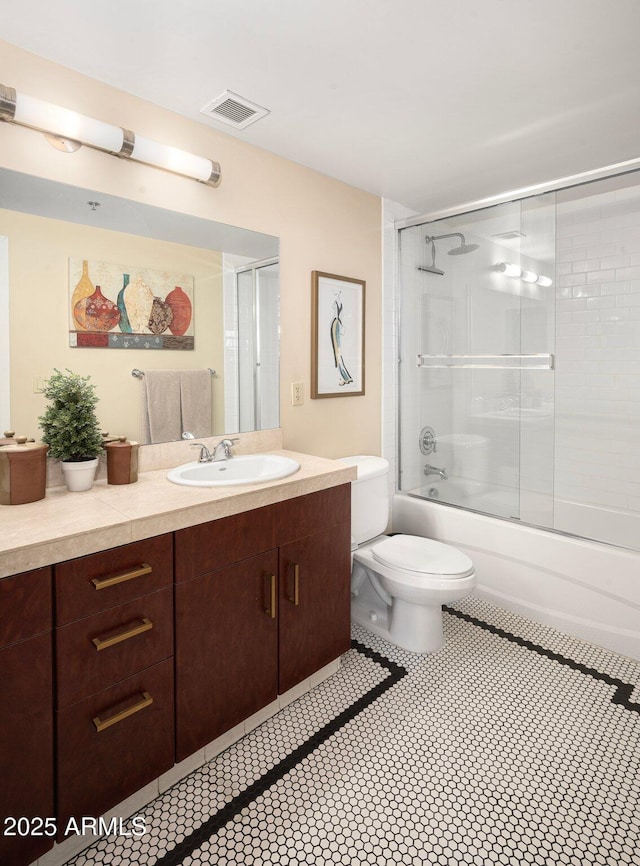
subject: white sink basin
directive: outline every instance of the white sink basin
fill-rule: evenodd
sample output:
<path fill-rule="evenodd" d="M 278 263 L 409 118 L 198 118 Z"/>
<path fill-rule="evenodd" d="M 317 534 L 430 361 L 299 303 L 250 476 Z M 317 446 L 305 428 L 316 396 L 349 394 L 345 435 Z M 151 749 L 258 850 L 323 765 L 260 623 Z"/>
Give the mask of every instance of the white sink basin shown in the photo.
<path fill-rule="evenodd" d="M 285 456 L 266 454 L 234 456 L 226 460 L 202 463 L 196 461 L 181 465 L 169 471 L 167 475 L 168 480 L 180 485 L 209 487 L 218 486 L 226 486 L 259 483 L 280 479 L 296 472 L 301 466 L 294 460 Z"/>

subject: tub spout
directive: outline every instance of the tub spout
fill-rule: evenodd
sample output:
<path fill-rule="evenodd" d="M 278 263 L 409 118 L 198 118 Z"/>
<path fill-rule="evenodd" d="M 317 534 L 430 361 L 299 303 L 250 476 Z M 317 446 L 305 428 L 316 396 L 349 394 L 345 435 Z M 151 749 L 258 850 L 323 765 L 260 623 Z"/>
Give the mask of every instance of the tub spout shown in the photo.
<path fill-rule="evenodd" d="M 426 464 L 424 468 L 424 474 L 427 476 L 434 475 L 438 475 L 441 480 L 448 480 L 448 474 L 444 468 L 440 468 Z"/>

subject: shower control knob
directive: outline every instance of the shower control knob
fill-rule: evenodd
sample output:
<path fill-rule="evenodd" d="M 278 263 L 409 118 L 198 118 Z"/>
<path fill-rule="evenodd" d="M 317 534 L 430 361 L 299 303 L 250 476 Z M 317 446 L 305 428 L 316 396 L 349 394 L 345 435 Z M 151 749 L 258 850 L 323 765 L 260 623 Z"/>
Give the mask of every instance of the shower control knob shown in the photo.
<path fill-rule="evenodd" d="M 437 442 L 434 429 L 426 425 L 420 432 L 419 445 L 421 453 L 426 456 L 437 451 Z"/>

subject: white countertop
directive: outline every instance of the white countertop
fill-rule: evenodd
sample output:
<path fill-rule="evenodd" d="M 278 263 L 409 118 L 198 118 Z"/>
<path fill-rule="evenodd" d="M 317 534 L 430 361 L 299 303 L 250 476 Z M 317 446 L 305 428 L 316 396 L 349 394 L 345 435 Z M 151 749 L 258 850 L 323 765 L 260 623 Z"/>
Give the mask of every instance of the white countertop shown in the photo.
<path fill-rule="evenodd" d="M 49 487 L 43 500 L 18 506 L 0 506 L 0 578 L 36 568 L 271 504 L 352 481 L 356 476 L 356 469 L 334 460 L 283 450 L 269 452 L 291 457 L 300 464 L 300 469 L 292 475 L 272 482 L 225 487 L 198 488 L 176 485 L 167 480 L 167 468 L 140 473 L 138 482 L 130 485 L 108 485 L 106 479 L 97 480 L 90 491 L 70 493 L 65 487 Z"/>

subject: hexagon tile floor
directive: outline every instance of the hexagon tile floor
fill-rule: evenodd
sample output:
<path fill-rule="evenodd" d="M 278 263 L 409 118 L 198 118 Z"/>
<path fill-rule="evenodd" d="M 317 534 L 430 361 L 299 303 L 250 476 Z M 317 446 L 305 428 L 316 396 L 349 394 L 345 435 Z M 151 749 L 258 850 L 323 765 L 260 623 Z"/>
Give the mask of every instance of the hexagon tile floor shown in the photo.
<path fill-rule="evenodd" d="M 445 612 L 446 644 L 438 653 L 422 657 L 404 652 L 356 627 L 354 648 L 345 656 L 339 672 L 154 801 L 141 813 L 147 829 L 144 836 L 104 838 L 69 862 L 76 866 L 191 866 L 235 864 L 310 864 L 442 864 L 446 866 L 484 866 L 488 864 L 555 864 L 599 866 L 640 865 L 640 664 L 472 598 Z"/>

